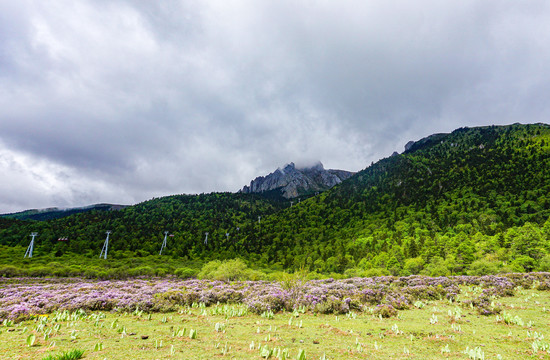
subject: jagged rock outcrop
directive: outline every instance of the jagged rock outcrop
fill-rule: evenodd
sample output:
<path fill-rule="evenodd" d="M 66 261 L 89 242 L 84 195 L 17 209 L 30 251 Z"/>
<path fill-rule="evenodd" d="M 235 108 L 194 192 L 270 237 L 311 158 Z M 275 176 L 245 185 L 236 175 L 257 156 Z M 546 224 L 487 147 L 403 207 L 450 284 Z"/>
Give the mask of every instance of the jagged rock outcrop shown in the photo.
<path fill-rule="evenodd" d="M 406 143 L 404 147 L 405 151 L 406 151 L 410 150 L 415 143 L 415 141 L 410 141 Z"/>
<path fill-rule="evenodd" d="M 313 166 L 305 168 L 296 168 L 294 163 L 287 164 L 283 169 L 279 168 L 274 172 L 266 176 L 261 176 L 251 181 L 250 186 L 244 186 L 240 192 L 247 193 L 262 193 L 272 191 L 280 191 L 281 195 L 288 199 L 297 197 L 304 194 L 310 194 L 319 191 L 324 191 L 342 182 L 354 174 L 353 172 L 341 170 L 324 169 L 323 164 L 319 162 Z"/>

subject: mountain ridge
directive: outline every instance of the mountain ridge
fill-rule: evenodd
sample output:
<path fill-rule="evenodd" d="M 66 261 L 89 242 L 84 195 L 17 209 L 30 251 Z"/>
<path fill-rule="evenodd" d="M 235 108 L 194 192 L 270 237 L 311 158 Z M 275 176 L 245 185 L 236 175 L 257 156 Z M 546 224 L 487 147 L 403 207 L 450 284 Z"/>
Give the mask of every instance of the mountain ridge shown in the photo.
<path fill-rule="evenodd" d="M 39 209 L 29 209 L 17 212 L 4 214 L 0 214 L 0 217 L 22 220 L 30 220 L 43 221 L 61 218 L 79 213 L 83 213 L 91 211 L 115 211 L 123 209 L 130 205 L 111 204 L 105 203 L 99 203 L 97 204 L 67 208 L 52 207 Z"/>

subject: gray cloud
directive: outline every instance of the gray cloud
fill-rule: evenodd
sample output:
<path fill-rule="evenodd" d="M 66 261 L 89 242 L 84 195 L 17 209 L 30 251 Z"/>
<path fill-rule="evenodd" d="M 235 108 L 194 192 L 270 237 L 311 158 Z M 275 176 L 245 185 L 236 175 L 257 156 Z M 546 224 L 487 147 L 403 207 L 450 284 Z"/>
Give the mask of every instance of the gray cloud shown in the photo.
<path fill-rule="evenodd" d="M 550 86 L 550 6 L 544 1 L 470 1 L 450 2 L 432 1 L 340 2 L 276 1 L 197 2 L 185 1 L 34 1 L 0 2 L 0 172 L 0 213 L 34 207 L 83 205 L 95 202 L 131 203 L 166 194 L 237 190 L 258 175 L 263 175 L 288 162 L 305 163 L 321 160 L 326 167 L 357 170 L 400 149 L 409 140 L 463 126 L 548 121 Z"/>

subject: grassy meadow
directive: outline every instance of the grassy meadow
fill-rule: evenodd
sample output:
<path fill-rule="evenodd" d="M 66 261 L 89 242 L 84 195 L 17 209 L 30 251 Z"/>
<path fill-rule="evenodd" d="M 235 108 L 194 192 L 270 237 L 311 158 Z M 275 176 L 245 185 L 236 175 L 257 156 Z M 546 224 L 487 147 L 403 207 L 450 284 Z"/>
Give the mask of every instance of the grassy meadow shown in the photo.
<path fill-rule="evenodd" d="M 517 275 L 504 285 L 503 278 L 458 278 L 446 288 L 456 287 L 452 294 L 431 291 L 445 287 L 419 277 L 398 286 L 400 278 L 376 280 L 367 290 L 348 289 L 363 293 L 362 297 L 348 298 L 349 308 L 333 308 L 336 300 L 332 299 L 330 312 L 326 306 L 328 299 L 314 306 L 303 303 L 291 309 L 284 308 L 277 311 L 256 309 L 244 303 L 210 303 L 175 300 L 175 290 L 167 290 L 162 297 L 156 294 L 148 310 L 131 309 L 134 303 L 126 303 L 128 307 L 114 306 L 109 310 L 90 310 L 91 305 L 80 300 L 83 308 L 69 310 L 63 303 L 54 311 L 30 311 L 6 314 L 0 329 L 0 354 L 7 359 L 75 359 L 80 357 L 61 356 L 72 350 L 83 350 L 83 359 L 263 359 L 527 359 L 550 358 L 550 294 L 547 290 L 546 274 L 539 275 L 537 280 L 523 281 Z M 399 304 L 387 296 L 376 303 L 365 297 L 381 283 L 387 292 L 402 292 L 409 306 Z M 36 298 L 32 293 L 33 281 L 25 287 L 11 287 L 14 282 L 5 282 L 0 303 L 3 307 L 15 289 Z M 330 294 L 350 284 L 344 281 L 323 289 Z M 228 291 L 219 282 L 205 285 L 204 290 Z M 276 287 L 280 284 L 263 283 L 263 288 Z M 242 288 L 244 284 L 227 284 L 233 286 Z M 75 292 L 86 292 L 74 286 Z M 168 308 L 166 299 L 173 299 Z M 315 291 L 310 288 L 306 297 Z"/>

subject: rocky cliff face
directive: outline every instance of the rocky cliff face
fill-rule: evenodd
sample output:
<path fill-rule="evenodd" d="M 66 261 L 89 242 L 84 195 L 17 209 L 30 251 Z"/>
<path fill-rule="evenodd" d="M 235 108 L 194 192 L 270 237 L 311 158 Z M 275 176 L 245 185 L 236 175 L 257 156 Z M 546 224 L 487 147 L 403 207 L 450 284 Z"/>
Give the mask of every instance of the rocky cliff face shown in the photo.
<path fill-rule="evenodd" d="M 325 170 L 321 162 L 319 162 L 313 166 L 306 168 L 296 168 L 294 163 L 287 164 L 283 169 L 279 168 L 274 172 L 266 176 L 261 176 L 251 181 L 250 186 L 244 186 L 241 192 L 246 193 L 261 193 L 269 191 L 279 190 L 282 196 L 288 199 L 297 197 L 303 194 L 309 194 L 314 192 L 326 190 L 340 183 L 354 174 L 353 172 L 338 170 Z"/>

